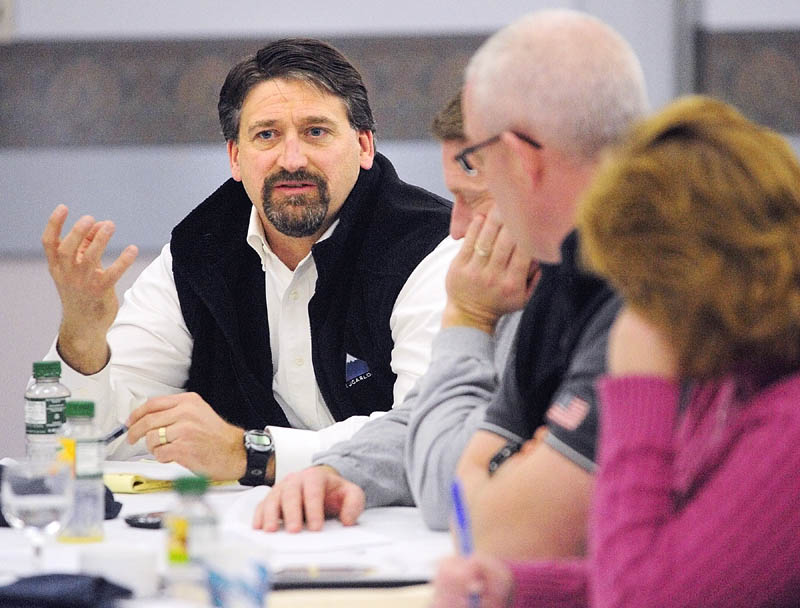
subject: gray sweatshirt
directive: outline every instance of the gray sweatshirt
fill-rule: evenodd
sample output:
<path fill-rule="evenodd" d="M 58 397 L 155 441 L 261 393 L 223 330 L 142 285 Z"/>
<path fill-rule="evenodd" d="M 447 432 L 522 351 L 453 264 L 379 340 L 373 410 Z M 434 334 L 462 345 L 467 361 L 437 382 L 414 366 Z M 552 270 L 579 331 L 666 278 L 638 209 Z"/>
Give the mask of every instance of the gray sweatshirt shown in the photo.
<path fill-rule="evenodd" d="M 504 315 L 498 322 L 494 337 L 474 328 L 454 327 L 441 330 L 433 342 L 431 365 L 400 405 L 365 425 L 350 439 L 314 456 L 313 465 L 327 464 L 365 491 L 367 507 L 390 505 L 418 505 L 428 526 L 434 529 L 446 529 L 449 523 L 451 482 L 461 453 L 483 420 L 486 409 L 499 384 L 515 335 L 521 312 Z"/>

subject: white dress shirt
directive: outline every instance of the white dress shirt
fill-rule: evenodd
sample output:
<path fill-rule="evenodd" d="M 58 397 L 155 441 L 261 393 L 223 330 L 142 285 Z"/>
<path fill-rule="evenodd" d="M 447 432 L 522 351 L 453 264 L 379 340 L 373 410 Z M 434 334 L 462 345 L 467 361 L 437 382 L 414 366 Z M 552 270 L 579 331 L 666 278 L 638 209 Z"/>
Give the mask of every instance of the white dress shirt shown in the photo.
<path fill-rule="evenodd" d="M 126 292 L 116 319 L 107 336 L 111 357 L 109 364 L 96 374 L 84 376 L 62 361 L 62 382 L 70 388 L 75 399 L 90 399 L 96 402 L 96 423 L 108 431 L 126 420 L 131 411 L 152 397 L 183 392 L 190 368 L 193 340 L 183 319 L 173 275 L 171 251 L 168 243 Z M 385 412 L 375 412 L 369 416 L 355 416 L 335 423 L 317 386 L 312 363 L 308 304 L 314 293 L 318 271 L 311 253 L 292 271 L 279 260 L 267 243 L 259 217 L 253 207 L 246 241 L 260 257 L 265 274 L 265 289 L 273 364 L 273 393 L 293 428 L 269 427 L 276 445 L 276 480 L 291 472 L 310 465 L 312 455 L 350 437 L 368 420 Z M 461 245 L 447 236 L 412 272 L 396 299 L 390 319 L 393 343 L 391 366 L 397 377 L 393 392 L 395 406 L 401 403 L 406 393 L 428 367 L 432 339 L 438 331 L 446 299 L 445 278 L 448 266 Z M 111 457 L 124 459 L 147 453 L 143 440 L 131 447 L 121 437 L 112 444 Z M 54 343 L 47 356 L 48 360 L 60 359 Z M 320 239 L 325 239 L 336 229 L 336 221 Z"/>

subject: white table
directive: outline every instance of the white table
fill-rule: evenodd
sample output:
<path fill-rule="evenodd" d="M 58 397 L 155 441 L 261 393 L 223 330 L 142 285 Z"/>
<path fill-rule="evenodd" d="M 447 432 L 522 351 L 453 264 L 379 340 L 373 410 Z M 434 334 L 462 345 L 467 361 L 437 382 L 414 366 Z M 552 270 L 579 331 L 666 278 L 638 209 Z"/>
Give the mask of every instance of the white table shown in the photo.
<path fill-rule="evenodd" d="M 430 531 L 426 528 L 418 511 L 407 507 L 391 507 L 366 510 L 355 527 L 345 528 L 335 521 L 327 521 L 322 532 L 303 532 L 291 535 L 285 532 L 270 534 L 249 528 L 253 509 L 269 488 L 245 488 L 235 485 L 212 487 L 206 499 L 218 514 L 221 538 L 246 543 L 257 551 L 266 554 L 272 569 L 295 565 L 349 565 L 370 566 L 378 578 L 392 577 L 424 580 L 432 577 L 437 560 L 453 551 L 448 533 Z M 80 572 L 80 552 L 99 546 L 121 550 L 131 547 L 152 551 L 161 574 L 165 571 L 165 531 L 132 528 L 123 521 L 128 514 L 169 509 L 177 499 L 171 491 L 144 494 L 117 494 L 116 499 L 123 503 L 122 513 L 114 520 L 105 522 L 105 541 L 89 545 L 72 545 L 50 540 L 44 550 L 45 571 Z M 425 606 L 430 596 L 428 585 L 388 589 L 352 589 L 272 592 L 269 603 L 272 607 L 330 605 L 352 606 L 381 605 Z M 29 574 L 31 565 L 31 548 L 21 531 L 0 528 L 0 571 L 5 577 Z M 150 599 L 124 603 L 133 606 L 176 605 L 174 601 Z"/>

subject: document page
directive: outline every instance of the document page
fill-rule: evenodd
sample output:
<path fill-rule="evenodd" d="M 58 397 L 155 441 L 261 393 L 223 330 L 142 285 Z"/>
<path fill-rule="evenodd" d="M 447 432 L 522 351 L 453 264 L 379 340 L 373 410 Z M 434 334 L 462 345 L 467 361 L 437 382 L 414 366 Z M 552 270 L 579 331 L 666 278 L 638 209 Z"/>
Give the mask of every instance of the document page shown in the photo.
<path fill-rule="evenodd" d="M 252 519 L 256 506 L 269 492 L 269 487 L 257 487 L 237 494 L 223 516 L 221 523 L 223 533 L 236 536 L 268 552 L 268 559 L 278 582 L 283 578 L 296 580 L 299 586 L 312 586 L 315 581 L 339 581 L 343 584 L 366 584 L 383 582 L 387 585 L 426 581 L 432 579 L 438 560 L 451 553 L 453 546 L 448 533 L 431 531 L 425 525 L 417 509 L 409 507 L 386 507 L 365 510 L 355 526 L 344 526 L 337 520 L 327 519 L 322 531 L 316 532 L 305 530 L 298 533 L 289 533 L 282 530 L 272 533 L 252 529 Z"/>

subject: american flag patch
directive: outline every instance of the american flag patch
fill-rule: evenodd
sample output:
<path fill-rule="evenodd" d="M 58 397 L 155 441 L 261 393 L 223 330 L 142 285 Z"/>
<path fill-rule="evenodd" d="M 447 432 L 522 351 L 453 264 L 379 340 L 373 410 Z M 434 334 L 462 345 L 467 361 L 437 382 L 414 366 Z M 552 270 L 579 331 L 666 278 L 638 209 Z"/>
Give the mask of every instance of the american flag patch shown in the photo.
<path fill-rule="evenodd" d="M 550 421 L 568 430 L 574 430 L 581 424 L 586 417 L 589 411 L 589 404 L 585 401 L 576 396 L 566 395 L 560 400 L 551 405 L 546 414 L 546 418 Z"/>

